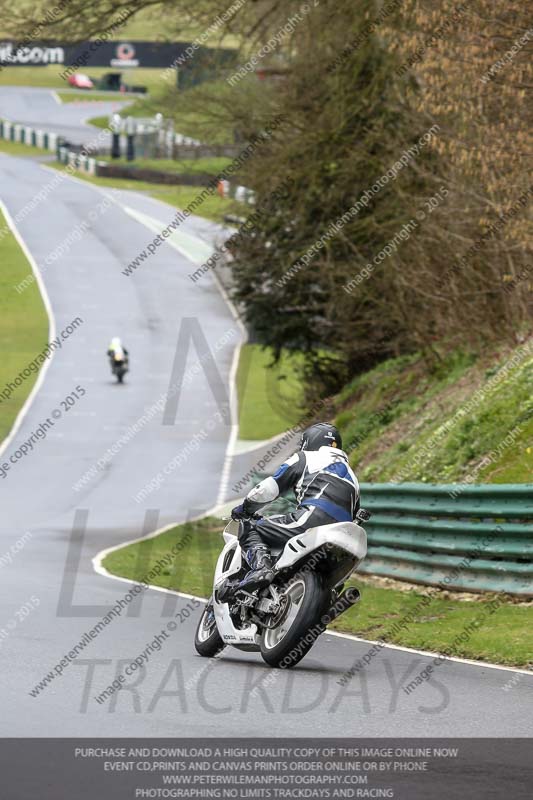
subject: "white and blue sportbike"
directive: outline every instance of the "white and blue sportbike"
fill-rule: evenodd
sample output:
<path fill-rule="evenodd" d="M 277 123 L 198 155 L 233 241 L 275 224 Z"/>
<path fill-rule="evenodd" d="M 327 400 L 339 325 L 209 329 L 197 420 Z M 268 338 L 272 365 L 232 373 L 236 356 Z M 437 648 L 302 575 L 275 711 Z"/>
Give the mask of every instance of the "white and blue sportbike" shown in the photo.
<path fill-rule="evenodd" d="M 290 538 L 282 548 L 272 550 L 274 578 L 268 586 L 251 592 L 239 587 L 250 568 L 243 557 L 238 538 L 240 521 L 232 519 L 223 532 L 225 545 L 218 559 L 214 579 L 213 593 L 203 612 L 196 631 L 195 646 L 198 653 L 205 657 L 215 657 L 227 644 L 241 650 L 260 652 L 265 662 L 273 667 L 290 668 L 297 664 L 309 651 L 318 637 L 330 622 L 356 603 L 360 596 L 357 589 L 350 587 L 344 590 L 344 584 L 365 557 L 367 549 L 366 533 L 359 523 L 368 520 L 371 514 L 360 508 L 354 521 L 342 521 L 311 528 Z M 232 583 L 237 588 L 228 596 L 227 586 Z M 222 587 L 225 600 L 219 598 Z"/>

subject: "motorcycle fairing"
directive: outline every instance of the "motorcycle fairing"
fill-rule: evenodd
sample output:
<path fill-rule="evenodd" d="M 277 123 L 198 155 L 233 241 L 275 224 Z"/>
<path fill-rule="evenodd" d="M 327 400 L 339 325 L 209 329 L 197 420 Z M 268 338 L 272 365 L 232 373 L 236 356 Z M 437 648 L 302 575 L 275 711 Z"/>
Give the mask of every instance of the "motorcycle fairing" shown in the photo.
<path fill-rule="evenodd" d="M 339 522 L 312 528 L 291 538 L 286 544 L 280 557 L 273 568 L 278 572 L 291 566 L 313 551 L 319 549 L 325 545 L 333 545 L 345 551 L 354 557 L 358 563 L 366 556 L 367 548 L 367 538 L 364 529 L 353 522 Z"/>
<path fill-rule="evenodd" d="M 289 539 L 274 567 L 277 572 L 292 566 L 314 551 L 328 544 L 336 546 L 352 556 L 355 562 L 354 567 L 365 557 L 367 550 L 367 540 L 365 530 L 354 522 L 341 522 L 312 528 Z M 214 599 L 213 606 L 218 629 L 224 643 L 236 646 L 259 647 L 260 641 L 257 625 L 251 624 L 243 629 L 236 628 L 231 620 L 228 603 L 219 603 Z M 239 523 L 232 520 L 223 532 L 223 536 L 226 543 L 217 561 L 214 583 L 215 590 L 228 578 L 238 573 L 242 567 L 241 552 L 237 536 Z"/>
<path fill-rule="evenodd" d="M 259 647 L 260 638 L 256 624 L 252 624 L 243 629 L 238 629 L 234 625 L 229 612 L 229 605 L 225 603 L 219 603 L 214 598 L 213 605 L 218 630 L 224 642 L 236 646 L 242 645 Z M 241 551 L 236 534 L 238 530 L 238 523 L 232 521 L 223 532 L 223 536 L 226 543 L 218 559 L 215 571 L 214 585 L 215 589 L 214 597 L 216 597 L 216 589 L 228 578 L 238 573 L 242 567 Z"/>

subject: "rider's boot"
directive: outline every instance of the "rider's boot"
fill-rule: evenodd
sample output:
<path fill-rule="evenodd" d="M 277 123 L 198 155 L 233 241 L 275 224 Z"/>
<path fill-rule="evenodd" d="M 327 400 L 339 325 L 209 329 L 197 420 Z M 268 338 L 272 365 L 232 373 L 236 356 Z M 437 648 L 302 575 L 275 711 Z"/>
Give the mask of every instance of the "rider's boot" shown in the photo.
<path fill-rule="evenodd" d="M 272 582 L 274 575 L 272 559 L 270 551 L 264 544 L 256 544 L 249 547 L 245 554 L 245 558 L 251 569 L 239 583 L 237 588 L 248 591 L 252 591 L 266 587 Z"/>
<path fill-rule="evenodd" d="M 263 588 L 272 582 L 274 574 L 271 555 L 269 549 L 263 544 L 251 545 L 244 554 L 245 559 L 251 569 L 242 580 L 227 579 L 218 590 L 217 595 L 218 602 L 226 602 L 239 590 L 252 591 Z"/>

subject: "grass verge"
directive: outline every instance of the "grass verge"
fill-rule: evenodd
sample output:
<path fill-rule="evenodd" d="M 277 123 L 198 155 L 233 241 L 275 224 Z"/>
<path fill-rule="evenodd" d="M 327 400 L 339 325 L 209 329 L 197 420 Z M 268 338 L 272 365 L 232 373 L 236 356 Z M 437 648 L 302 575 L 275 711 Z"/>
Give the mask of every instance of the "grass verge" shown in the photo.
<path fill-rule="evenodd" d="M 122 101 L 131 101 L 133 99 L 131 95 L 121 94 L 114 92 L 96 92 L 92 91 L 66 92 L 56 92 L 62 103 L 89 102 L 109 102 L 115 101 L 119 103 Z"/>
<path fill-rule="evenodd" d="M 100 129 L 104 129 L 108 128 L 109 124 L 109 115 L 101 115 L 88 119 L 86 122 L 91 125 Z"/>
<path fill-rule="evenodd" d="M 111 156 L 101 156 L 99 160 L 135 168 L 144 169 L 153 169 L 172 174 L 207 174 L 215 176 L 228 166 L 231 163 L 230 159 L 222 157 L 206 157 L 195 159 L 185 159 L 181 160 L 167 159 L 147 159 L 140 158 L 130 162 L 123 160 L 112 159 Z"/>
<path fill-rule="evenodd" d="M 62 89 L 69 88 L 67 81 L 61 74 L 66 68 L 64 64 L 50 64 L 45 66 L 33 67 L 28 66 L 4 67 L 0 72 L 0 86 L 29 86 L 35 88 L 45 88 Z M 122 70 L 123 77 L 125 84 L 145 85 L 150 93 L 167 84 L 162 77 L 162 70 L 158 68 L 145 68 L 139 67 L 134 70 Z M 114 71 L 107 67 L 83 67 L 78 70 L 83 74 L 88 74 L 91 78 L 100 79 L 104 74 Z"/>
<path fill-rule="evenodd" d="M 237 377 L 237 385 L 239 404 L 239 437 L 245 440 L 264 440 L 283 432 L 301 420 L 305 412 L 302 405 L 304 391 L 301 371 L 302 361 L 300 354 L 285 351 L 277 364 L 272 366 L 272 351 L 257 344 L 245 344 L 241 351 Z"/>
<path fill-rule="evenodd" d="M 118 29 L 116 35 L 122 41 L 148 41 L 152 42 L 169 41 L 193 42 L 197 37 L 205 35 L 204 27 L 198 24 L 186 14 L 181 11 L 177 5 L 173 3 L 173 7 L 148 6 L 139 10 Z M 221 45 L 228 47 L 236 47 L 239 40 L 232 34 L 225 32 L 221 42 L 221 32 L 214 25 L 215 29 L 205 41 L 213 47 Z M 3 29 L 0 20 L 0 37 L 8 40 L 13 37 L 9 30 Z M 135 69 L 129 70 L 135 75 Z"/>
<path fill-rule="evenodd" d="M 336 421 L 342 432 L 351 463 L 360 479 L 373 482 L 406 480 L 443 483 L 466 480 L 470 476 L 477 483 L 524 483 L 530 481 L 533 467 L 533 355 L 520 356 L 527 342 L 518 348 L 505 347 L 481 353 L 451 352 L 443 355 L 438 364 L 430 366 L 417 354 L 385 361 L 370 372 L 357 376 L 337 397 L 338 414 Z M 508 366 L 516 358 L 516 365 Z"/>
<path fill-rule="evenodd" d="M 2 235 L 7 229 L 6 220 L 0 210 L 0 342 L 2 354 L 0 361 L 0 392 L 15 379 L 46 345 L 48 333 L 48 319 L 37 284 L 34 282 L 19 294 L 14 287 L 32 273 L 31 267 L 14 236 L 10 231 Z M 11 395 L 8 399 L 0 399 L 0 443 L 7 436 L 37 377 L 37 373 L 32 373 Z"/>
<path fill-rule="evenodd" d="M 468 626 L 485 614 L 487 619 L 462 643 L 454 646 L 453 655 L 507 665 L 526 666 L 531 661 L 533 650 L 533 604 L 519 604 L 507 599 L 491 614 L 487 616 L 487 604 L 495 595 L 483 595 L 474 600 L 455 599 L 451 593 L 433 590 L 431 602 L 424 605 L 423 598 L 427 591 L 421 587 L 408 592 L 376 585 L 366 576 L 361 581 L 357 577 L 349 582 L 361 588 L 362 601 L 340 617 L 331 628 L 353 634 L 372 640 L 376 639 L 408 647 L 442 652 L 447 651 Z M 224 523 L 214 517 L 178 526 L 151 539 L 128 545 L 106 556 L 102 564 L 109 572 L 140 582 L 157 561 L 169 553 L 172 546 L 181 541 L 180 551 L 165 571 L 152 581 L 155 585 L 204 597 L 210 597 L 215 564 L 223 544 L 221 533 Z M 414 618 L 397 633 L 390 633 L 394 628 L 412 614 Z"/>
<path fill-rule="evenodd" d="M 40 155 L 46 155 L 53 156 L 54 153 L 45 149 L 9 140 L 0 139 L 0 152 L 10 155 L 17 156 L 24 156 L 28 157 Z"/>

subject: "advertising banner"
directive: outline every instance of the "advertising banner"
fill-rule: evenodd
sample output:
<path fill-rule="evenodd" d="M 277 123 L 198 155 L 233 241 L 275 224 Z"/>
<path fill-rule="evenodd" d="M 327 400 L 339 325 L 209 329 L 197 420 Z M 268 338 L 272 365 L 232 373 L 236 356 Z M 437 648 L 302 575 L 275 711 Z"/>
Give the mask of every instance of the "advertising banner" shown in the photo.
<path fill-rule="evenodd" d="M 202 47 L 194 48 L 193 55 L 189 57 L 186 52 L 191 46 L 190 42 L 159 43 L 147 41 L 138 41 L 118 40 L 114 41 L 88 40 L 80 43 L 34 42 L 27 46 L 18 47 L 15 41 L 0 41 L 0 65 L 5 66 L 46 66 L 50 64 L 59 64 L 67 66 L 102 67 L 120 68 L 141 67 L 166 68 L 173 65 L 179 66 L 181 61 L 192 62 L 201 54 L 203 61 L 211 55 L 224 53 L 231 57 L 233 50 L 218 50 Z"/>

